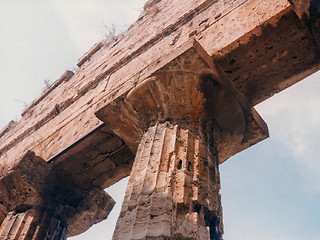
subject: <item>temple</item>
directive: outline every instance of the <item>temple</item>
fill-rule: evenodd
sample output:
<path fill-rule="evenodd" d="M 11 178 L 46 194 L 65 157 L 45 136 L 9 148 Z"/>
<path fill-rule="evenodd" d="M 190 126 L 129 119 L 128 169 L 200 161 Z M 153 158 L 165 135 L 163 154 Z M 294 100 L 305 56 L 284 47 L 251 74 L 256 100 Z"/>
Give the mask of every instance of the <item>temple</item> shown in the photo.
<path fill-rule="evenodd" d="M 95 44 L 77 63 L 78 68 L 75 72 L 67 71 L 22 113 L 22 119 L 18 122 L 11 121 L 0 133 L 0 240 L 33 239 L 59 240 L 82 233 L 93 225 L 107 218 L 115 203 L 113 199 L 103 190 L 125 177 L 130 176 L 123 204 L 113 237 L 114 240 L 135 239 L 223 239 L 223 219 L 220 189 L 219 165 L 237 153 L 269 137 L 267 125 L 255 110 L 254 106 L 319 70 L 320 18 L 320 7 L 317 0 L 196 0 L 149 0 L 138 20 L 126 31 L 112 40 Z"/>

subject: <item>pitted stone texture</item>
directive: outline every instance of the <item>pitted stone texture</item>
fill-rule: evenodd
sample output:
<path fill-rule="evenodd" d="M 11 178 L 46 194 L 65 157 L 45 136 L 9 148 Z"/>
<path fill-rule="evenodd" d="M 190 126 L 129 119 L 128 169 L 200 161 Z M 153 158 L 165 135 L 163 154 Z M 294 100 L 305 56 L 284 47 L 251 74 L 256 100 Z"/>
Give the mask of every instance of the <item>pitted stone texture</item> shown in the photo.
<path fill-rule="evenodd" d="M 56 156 L 52 159 L 51 163 L 57 172 L 63 172 L 69 178 L 70 178 L 83 188 L 88 189 L 96 187 L 104 189 L 112 185 L 124 177 L 129 176 L 133 161 L 134 155 L 120 138 L 113 133 L 106 131 L 104 124 L 98 128 L 91 134 Z"/>
<path fill-rule="evenodd" d="M 1 169 L 0 174 L 0 216 L 1 218 L 9 212 L 20 213 L 24 212 L 28 209 L 33 208 L 42 210 L 41 215 L 53 213 L 51 217 L 55 216 L 68 225 L 67 232 L 67 236 L 73 236 L 81 233 L 85 231 L 94 224 L 106 219 L 115 204 L 114 200 L 100 188 L 93 188 L 89 190 L 82 188 L 59 172 L 50 164 L 34 154 L 30 150 L 26 155 L 21 158 L 14 167 L 7 172 Z M 46 209 L 52 209 L 49 211 Z M 19 220 L 21 217 L 17 217 Z"/>
<path fill-rule="evenodd" d="M 320 4 L 319 0 L 289 0 L 289 1 L 292 5 L 295 11 L 298 16 L 310 29 L 319 47 L 320 47 Z"/>
<path fill-rule="evenodd" d="M 10 124 L 0 135 L 0 165 L 9 171 L 30 148 L 47 161 L 69 148 L 73 148 L 76 143 L 81 142 L 101 125 L 101 121 L 97 120 L 94 115 L 96 107 L 100 104 L 105 105 L 117 101 L 121 96 L 151 75 L 155 69 L 183 44 L 189 38 L 196 38 L 205 48 L 211 57 L 220 58 L 220 64 L 238 88 L 250 101 L 252 105 L 256 104 L 291 85 L 319 69 L 319 58 L 316 53 L 316 43 L 307 28 L 300 23 L 288 1 L 282 0 L 259 1 L 255 0 L 190 0 L 181 5 L 181 0 L 150 1 L 145 7 L 146 13 L 113 44 L 90 52 L 86 60 L 74 75 L 70 71 L 67 78 L 62 77 L 24 113 L 21 122 Z M 131 155 L 126 147 L 117 149 L 117 154 L 113 155 L 114 161 L 103 161 L 103 168 L 93 185 L 108 185 L 128 174 Z M 254 144 L 248 140 L 257 132 L 262 131 L 258 123 L 245 131 L 252 133 L 249 138 L 245 137 L 240 151 Z M 97 174 L 96 168 L 86 172 L 86 165 L 78 171 L 88 173 L 88 182 L 92 181 L 92 175 Z M 294 0 L 290 1 L 305 4 L 318 2 L 316 0 Z M 125 164 L 117 166 L 117 161 L 126 155 Z M 254 113 L 247 119 L 255 119 Z M 313 8 L 312 13 L 317 13 L 317 8 Z M 112 180 L 105 181 L 110 175 Z M 73 156 L 82 153 L 76 152 Z"/>
<path fill-rule="evenodd" d="M 10 129 L 5 130 L 0 140 L 0 165 L 10 166 L 22 155 L 28 150 L 32 150 L 47 161 L 87 135 L 91 134 L 101 122 L 97 120 L 93 114 L 97 105 L 102 102 L 106 104 L 114 101 L 122 94 L 146 78 L 145 74 L 158 63 L 190 38 L 196 38 L 204 47 L 210 56 L 219 57 L 221 65 L 244 95 L 250 99 L 253 105 L 258 103 L 309 75 L 319 69 L 319 58 L 315 53 L 316 45 L 309 30 L 300 23 L 297 17 L 293 18 L 294 12 L 287 0 L 220 0 L 216 1 L 206 0 L 193 0 L 183 1 L 183 5 L 180 0 L 163 0 L 147 9 L 158 8 L 160 12 L 152 10 L 131 27 L 112 45 L 103 47 L 97 52 L 77 70 L 70 80 L 64 81 L 50 92 L 46 92 L 39 103 L 31 107 L 20 121 L 12 125 Z M 239 47 L 239 51 L 232 52 Z M 117 168 L 114 174 L 117 177 Z"/>
<path fill-rule="evenodd" d="M 107 193 L 100 189 L 96 188 L 87 193 L 85 198 L 78 204 L 78 207 L 71 209 L 67 207 L 64 214 L 67 224 L 68 222 L 67 235 L 69 237 L 74 236 L 82 233 L 89 229 L 93 225 L 98 223 L 106 219 L 113 208 L 115 204 L 115 202 Z"/>
<path fill-rule="evenodd" d="M 198 42 L 191 40 L 183 45 L 164 60 L 158 63 L 158 67 L 151 76 L 126 93 L 117 101 L 100 107 L 96 114 L 99 119 L 105 122 L 108 127 L 124 141 L 131 150 L 135 153 L 143 132 L 147 130 L 150 123 L 157 121 L 170 121 L 204 125 L 209 121 L 214 121 L 216 126 L 214 134 L 216 141 L 220 164 L 237 153 L 268 137 L 268 130 L 266 125 L 254 108 L 250 106 L 247 100 L 235 87 L 227 76 L 205 51 Z"/>
<path fill-rule="evenodd" d="M 268 136 L 268 131 L 265 123 L 231 82 L 200 45 L 195 41 L 188 41 L 164 60 L 158 63 L 158 68 L 145 80 L 123 96 L 116 102 L 103 106 L 95 114 L 134 151 L 137 145 L 136 155 L 125 198 L 113 239 L 222 239 L 222 224 L 218 164 L 224 161 L 229 157 L 253 144 L 262 140 Z"/>
<path fill-rule="evenodd" d="M 41 211 L 37 209 L 29 209 L 22 212 L 18 212 L 14 211 L 9 213 L 0 228 L 0 240 L 62 240 L 66 240 L 66 229 L 67 225 L 58 217 L 53 214 L 51 210 Z"/>
<path fill-rule="evenodd" d="M 220 187 L 217 153 L 211 138 L 198 129 L 191 130 L 166 122 L 164 123 L 157 123 L 144 134 L 139 146 L 129 181 L 123 205 L 113 238 L 114 240 L 131 239 L 220 239 L 223 231 L 221 203 L 219 191 Z"/>
<path fill-rule="evenodd" d="M 0 198 L 1 202 L 9 211 L 14 209 L 18 206 L 21 205 L 40 206 L 44 200 L 44 194 L 40 193 L 46 188 L 50 188 L 51 184 L 50 184 L 48 176 L 51 170 L 49 164 L 42 159 L 38 157 L 30 151 L 21 158 L 13 168 L 8 171 L 4 170 L 0 168 Z"/>

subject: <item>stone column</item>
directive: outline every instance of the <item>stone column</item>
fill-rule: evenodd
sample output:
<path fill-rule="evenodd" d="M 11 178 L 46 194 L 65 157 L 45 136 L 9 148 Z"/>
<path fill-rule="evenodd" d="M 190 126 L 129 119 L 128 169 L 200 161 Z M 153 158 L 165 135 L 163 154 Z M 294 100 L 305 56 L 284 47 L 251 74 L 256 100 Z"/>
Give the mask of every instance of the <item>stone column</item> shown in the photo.
<path fill-rule="evenodd" d="M 22 212 L 13 211 L 8 214 L 1 226 L 0 231 L 0 240 L 58 240 L 62 240 L 66 239 L 67 225 L 60 217 L 55 215 L 55 210 L 43 210 L 41 211 L 37 209 L 29 209 Z"/>
<path fill-rule="evenodd" d="M 143 136 L 138 148 L 135 159 L 122 208 L 113 239 L 150 239 L 221 239 L 222 233 L 222 220 L 221 203 L 219 191 L 220 187 L 217 153 L 214 143 L 201 128 L 189 129 L 185 126 L 168 122 L 152 124 Z"/>
<path fill-rule="evenodd" d="M 166 239 L 221 240 L 223 232 L 221 199 L 219 194 L 220 182 L 218 165 L 236 153 L 263 139 L 267 136 L 267 129 L 257 113 L 250 107 L 245 99 L 235 88 L 232 83 L 199 45 L 195 42 L 189 42 L 163 61 L 159 61 L 159 66 L 150 76 L 128 92 L 118 101 L 100 108 L 96 115 L 108 125 L 136 154 L 125 197 L 113 237 L 114 240 L 145 239 Z"/>
<path fill-rule="evenodd" d="M 63 178 L 45 161 L 29 150 L 22 158 L 18 160 L 15 166 L 9 170 L 5 169 L 0 169 L 0 201 L 2 206 L 7 210 L 7 214 L 0 227 L 0 240 L 63 240 L 67 237 L 77 235 L 85 231 L 91 226 L 107 218 L 115 203 L 112 198 L 101 189 L 97 188 L 91 189 L 82 189 L 70 180 Z"/>

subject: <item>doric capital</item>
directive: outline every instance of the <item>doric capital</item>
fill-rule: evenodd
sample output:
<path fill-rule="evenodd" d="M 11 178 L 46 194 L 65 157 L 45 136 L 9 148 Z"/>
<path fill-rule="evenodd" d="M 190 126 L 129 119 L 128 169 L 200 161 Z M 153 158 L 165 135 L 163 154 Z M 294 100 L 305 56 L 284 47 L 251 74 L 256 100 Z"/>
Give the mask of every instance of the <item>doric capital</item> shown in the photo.
<path fill-rule="evenodd" d="M 42 158 L 38 157 L 31 151 L 29 151 L 18 161 L 15 166 L 10 169 L 5 169 L 0 171 L 0 195 L 1 203 L 10 211 L 17 208 L 21 208 L 31 206 L 41 206 L 44 201 L 44 197 L 43 190 L 52 184 L 47 184 L 47 180 L 50 175 L 51 169 L 50 165 L 45 162 Z"/>
<path fill-rule="evenodd" d="M 161 122 L 168 121 L 181 124 L 196 125 L 209 130 L 208 134 L 213 134 L 216 139 L 220 162 L 224 161 L 231 156 L 268 136 L 268 131 L 264 122 L 218 66 L 199 44 L 195 41 L 189 41 L 166 58 L 167 62 L 159 62 L 158 66 L 150 76 L 141 82 L 135 87 L 125 94 L 114 103 L 103 107 L 95 114 L 102 120 L 135 152 L 143 134 L 152 122 Z M 214 132 L 209 131 L 214 128 Z"/>
<path fill-rule="evenodd" d="M 71 236 L 79 234 L 85 231 L 91 226 L 107 218 L 115 203 L 113 199 L 106 193 L 102 189 L 98 188 L 89 190 L 83 189 L 79 186 L 66 178 L 61 174 L 57 173 L 51 165 L 41 158 L 35 155 L 32 151 L 28 151 L 11 170 L 0 173 L 0 200 L 1 206 L 0 210 L 10 212 L 13 214 L 25 212 L 31 209 L 38 209 L 39 211 L 52 212 L 60 218 L 67 226 L 67 236 Z"/>
<path fill-rule="evenodd" d="M 96 188 L 87 193 L 85 197 L 80 201 L 77 207 L 69 208 L 69 213 L 68 211 L 67 218 L 68 228 L 67 235 L 68 237 L 77 235 L 86 231 L 93 225 L 102 221 L 106 219 L 113 208 L 115 204 L 115 202 L 107 193 L 100 189 Z"/>

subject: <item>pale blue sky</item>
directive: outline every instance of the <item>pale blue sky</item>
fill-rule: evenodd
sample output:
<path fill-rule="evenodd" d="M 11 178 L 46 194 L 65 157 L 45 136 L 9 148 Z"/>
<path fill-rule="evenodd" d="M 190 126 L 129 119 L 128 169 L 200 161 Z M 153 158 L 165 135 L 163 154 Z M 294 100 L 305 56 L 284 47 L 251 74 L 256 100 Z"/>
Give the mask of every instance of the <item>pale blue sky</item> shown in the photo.
<path fill-rule="evenodd" d="M 233 157 L 221 166 L 222 196 L 225 230 L 224 240 L 320 240 L 320 163 L 318 154 L 320 149 L 320 72 L 255 107 L 268 124 L 271 135 L 269 139 Z M 0 0 L 0 128 L 20 114 L 26 104 L 30 104 L 42 91 L 45 79 L 56 80 L 67 69 L 73 69 L 78 59 L 96 42 L 102 39 L 105 32 L 104 25 L 110 26 L 114 23 L 120 32 L 134 22 L 143 8 L 144 0 L 45 0 Z M 74 240 L 93 239 L 111 239 L 114 225 L 117 217 L 126 183 L 122 181 L 117 186 L 113 186 L 107 191 L 119 202 L 107 220 L 93 227 L 88 232 L 70 239 Z"/>

